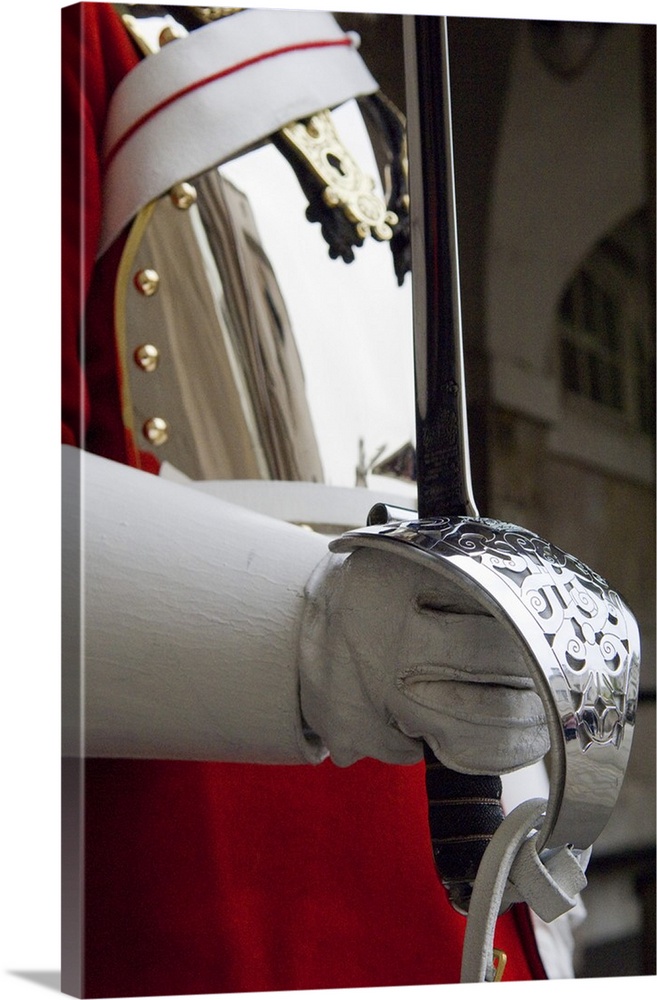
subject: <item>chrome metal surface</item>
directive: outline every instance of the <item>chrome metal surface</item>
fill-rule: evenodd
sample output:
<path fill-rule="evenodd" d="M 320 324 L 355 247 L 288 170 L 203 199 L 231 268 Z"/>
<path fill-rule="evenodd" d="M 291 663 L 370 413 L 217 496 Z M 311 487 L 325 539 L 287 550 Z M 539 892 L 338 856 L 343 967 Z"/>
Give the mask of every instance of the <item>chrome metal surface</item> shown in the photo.
<path fill-rule="evenodd" d="M 627 605 L 605 580 L 576 558 L 524 528 L 491 519 L 463 517 L 439 517 L 430 519 L 395 521 L 350 531 L 330 544 L 333 551 L 346 552 L 362 546 L 382 548 L 420 563 L 457 582 L 510 631 L 520 646 L 547 715 L 551 744 L 549 756 L 550 791 L 545 820 L 540 835 L 540 848 L 570 844 L 581 850 L 590 846 L 602 831 L 615 804 L 623 780 L 634 729 L 638 689 L 640 641 L 636 620 Z"/>
<path fill-rule="evenodd" d="M 471 481 L 461 307 L 447 24 L 446 17 L 405 15 L 404 20 L 404 47 L 406 75 L 413 292 L 418 510 L 422 518 L 440 514 L 479 516 Z"/>

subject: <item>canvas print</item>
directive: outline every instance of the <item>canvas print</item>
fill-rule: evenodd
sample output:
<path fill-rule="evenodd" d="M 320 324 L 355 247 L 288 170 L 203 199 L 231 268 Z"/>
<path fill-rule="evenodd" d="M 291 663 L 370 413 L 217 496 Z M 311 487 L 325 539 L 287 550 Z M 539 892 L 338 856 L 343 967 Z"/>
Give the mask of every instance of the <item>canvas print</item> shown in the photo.
<path fill-rule="evenodd" d="M 654 225 L 654 26 L 388 13 L 82 2 L 62 8 L 62 139 L 63 745 L 62 991 L 76 997 L 131 997 L 548 980 L 654 974 Z"/>

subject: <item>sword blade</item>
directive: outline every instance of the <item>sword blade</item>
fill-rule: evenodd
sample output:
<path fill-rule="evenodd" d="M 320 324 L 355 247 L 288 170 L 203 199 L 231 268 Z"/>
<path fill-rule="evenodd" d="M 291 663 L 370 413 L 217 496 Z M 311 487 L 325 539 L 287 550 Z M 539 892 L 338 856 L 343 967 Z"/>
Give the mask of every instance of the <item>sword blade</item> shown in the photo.
<path fill-rule="evenodd" d="M 411 215 L 411 238 L 415 366 L 418 512 L 420 517 L 478 515 L 471 482 L 467 418 L 460 293 L 447 30 L 446 18 L 427 15 L 404 18 Z"/>

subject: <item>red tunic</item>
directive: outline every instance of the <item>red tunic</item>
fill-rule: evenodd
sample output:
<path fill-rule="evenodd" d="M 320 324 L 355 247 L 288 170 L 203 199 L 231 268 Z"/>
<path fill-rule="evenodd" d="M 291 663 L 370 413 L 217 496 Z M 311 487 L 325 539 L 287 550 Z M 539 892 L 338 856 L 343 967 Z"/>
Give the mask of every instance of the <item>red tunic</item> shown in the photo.
<path fill-rule="evenodd" d="M 427 824 L 423 768 L 384 765 L 368 760 L 342 770 L 328 762 L 316 767 L 90 759 L 86 764 L 83 996 L 93 997 L 386 986 L 458 982 L 465 920 L 453 912 L 434 874 Z M 110 96 L 138 57 L 111 5 L 88 3 L 63 9 L 63 440 L 128 464 L 138 463 L 134 447 L 126 438 L 121 418 L 111 296 L 121 240 L 94 266 L 100 211 L 99 141 Z M 504 979 L 544 978 L 525 908 L 516 907 L 499 921 L 496 944 L 510 955 Z M 84 347 L 81 351 L 80 319 L 84 314 Z"/>

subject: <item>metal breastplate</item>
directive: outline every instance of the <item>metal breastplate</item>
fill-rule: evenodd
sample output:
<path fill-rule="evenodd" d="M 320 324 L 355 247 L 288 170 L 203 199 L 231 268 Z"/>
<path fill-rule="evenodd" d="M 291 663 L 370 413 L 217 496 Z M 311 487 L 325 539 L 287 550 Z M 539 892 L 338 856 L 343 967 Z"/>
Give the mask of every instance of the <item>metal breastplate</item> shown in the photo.
<path fill-rule="evenodd" d="M 305 393 L 303 372 L 283 296 L 259 236 L 247 196 L 214 168 L 147 204 L 134 219 L 119 271 L 115 303 L 115 324 L 119 344 L 124 422 L 139 450 L 149 450 L 193 479 L 250 478 L 321 481 L 324 475 Z M 306 218 L 319 224 L 332 256 L 348 261 L 368 236 L 390 243 L 399 283 L 409 267 L 406 231 L 405 150 L 403 123 L 398 113 L 380 94 L 369 97 L 365 118 L 374 141 L 377 163 L 389 180 L 384 199 L 374 194 L 374 184 L 341 145 L 328 111 L 315 112 L 308 120 L 291 122 L 269 138 L 291 165 L 309 202 Z M 165 64 L 155 63 L 162 72 L 148 77 L 146 88 L 165 84 L 179 95 L 166 73 L 187 29 L 171 22 L 158 33 L 144 21 L 123 12 L 125 26 L 149 60 L 164 45 Z M 251 20 L 232 21 L 233 8 L 190 8 L 199 23 L 223 21 L 236 28 L 238 40 L 258 25 Z M 162 155 L 182 147 L 171 142 L 171 126 L 159 131 Z M 322 21 L 333 45 L 343 46 L 350 40 Z M 348 87 L 363 86 L 368 93 L 376 86 L 369 74 L 361 80 L 358 72 Z M 122 98 L 129 109 L 142 92 L 134 89 Z M 230 94 L 222 96 L 218 111 L 230 106 Z M 294 79 L 291 91 L 303 92 L 303 81 Z M 158 175 L 159 163 L 151 162 L 151 173 Z"/>

